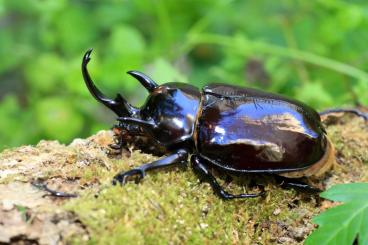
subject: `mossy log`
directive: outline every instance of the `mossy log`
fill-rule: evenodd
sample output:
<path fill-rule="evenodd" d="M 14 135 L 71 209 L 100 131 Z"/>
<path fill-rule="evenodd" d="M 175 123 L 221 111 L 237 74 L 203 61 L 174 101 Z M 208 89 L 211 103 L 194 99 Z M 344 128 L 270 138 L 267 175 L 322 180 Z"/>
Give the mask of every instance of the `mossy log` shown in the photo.
<path fill-rule="evenodd" d="M 257 188 L 252 183 L 264 185 L 267 193 L 264 197 L 242 200 L 223 201 L 214 195 L 210 186 L 205 183 L 201 183 L 191 169 L 174 168 L 150 172 L 139 185 L 131 182 L 122 187 L 111 185 L 112 177 L 121 170 L 126 170 L 157 158 L 136 150 L 113 157 L 107 155 L 112 138 L 111 131 L 102 131 L 87 139 L 77 139 L 67 146 L 54 141 L 42 141 L 35 146 L 24 146 L 3 151 L 0 155 L 0 243 L 28 242 L 38 244 L 94 243 L 101 244 L 302 244 L 304 240 L 315 227 L 311 222 L 312 217 L 334 204 L 317 196 L 280 188 L 270 176 L 250 176 L 243 178 L 224 176 L 219 173 L 215 173 L 225 187 L 233 192 L 256 192 Z M 332 169 L 318 179 L 308 179 L 309 183 L 324 189 L 338 183 L 368 182 L 368 124 L 361 119 L 350 115 L 340 115 L 336 114 L 324 119 L 329 136 L 336 147 L 336 163 Z M 34 186 L 34 182 L 47 184 L 50 189 L 77 194 L 76 198 L 61 198 L 50 195 L 42 188 Z"/>

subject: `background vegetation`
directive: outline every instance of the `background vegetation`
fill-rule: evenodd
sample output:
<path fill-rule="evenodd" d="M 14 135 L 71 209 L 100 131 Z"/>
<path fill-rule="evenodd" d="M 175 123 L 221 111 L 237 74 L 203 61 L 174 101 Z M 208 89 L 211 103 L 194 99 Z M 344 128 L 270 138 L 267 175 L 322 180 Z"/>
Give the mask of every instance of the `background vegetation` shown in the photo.
<path fill-rule="evenodd" d="M 0 0 L 0 149 L 23 144 L 35 143 L 42 138 L 55 139 L 68 143 L 73 138 L 86 136 L 113 124 L 113 115 L 90 96 L 82 80 L 80 69 L 81 59 L 85 51 L 92 46 L 95 50 L 90 66 L 94 78 L 103 91 L 112 96 L 119 91 L 135 105 L 142 104 L 146 95 L 136 81 L 126 75 L 126 71 L 136 69 L 146 72 L 159 83 L 173 81 L 188 82 L 200 86 L 212 81 L 256 87 L 297 98 L 319 109 L 341 106 L 368 105 L 368 36 L 368 2 L 332 0 L 304 1 L 285 0 L 281 1 L 182 0 L 163 1 L 147 0 L 143 1 L 121 0 L 100 1 L 54 0 Z"/>

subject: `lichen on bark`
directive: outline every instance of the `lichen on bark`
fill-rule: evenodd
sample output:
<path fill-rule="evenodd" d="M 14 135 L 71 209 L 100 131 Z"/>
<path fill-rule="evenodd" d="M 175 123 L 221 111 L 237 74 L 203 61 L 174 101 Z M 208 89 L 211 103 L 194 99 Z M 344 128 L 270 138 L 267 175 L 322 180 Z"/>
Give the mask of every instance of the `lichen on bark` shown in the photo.
<path fill-rule="evenodd" d="M 272 178 L 265 176 L 255 176 L 244 179 L 235 177 L 230 179 L 222 174 L 216 173 L 223 185 L 233 192 L 256 192 L 258 187 L 252 187 L 253 182 L 264 185 L 267 193 L 264 197 L 244 200 L 223 201 L 213 194 L 211 187 L 205 183 L 201 183 L 191 169 L 175 168 L 150 172 L 139 185 L 131 181 L 123 187 L 111 185 L 111 179 L 116 173 L 153 160 L 158 158 L 133 149 L 129 155 L 125 154 L 113 157 L 107 155 L 113 134 L 109 131 L 102 131 L 87 139 L 77 139 L 67 146 L 54 141 L 42 141 L 35 146 L 24 146 L 3 151 L 0 155 L 0 242 L 7 243 L 19 241 L 28 241 L 41 244 L 71 243 L 126 244 L 201 244 L 215 241 L 219 243 L 266 244 L 300 244 L 314 228 L 310 218 L 334 204 L 315 196 L 279 188 Z M 325 121 L 328 133 L 335 146 L 337 162 L 332 170 L 319 179 L 310 179 L 309 183 L 323 188 L 327 188 L 337 183 L 368 182 L 368 124 L 361 119 L 350 115 L 337 115 L 328 117 Z M 58 198 L 50 196 L 46 192 L 31 185 L 34 181 L 46 183 L 50 188 L 77 194 L 77 198 Z"/>

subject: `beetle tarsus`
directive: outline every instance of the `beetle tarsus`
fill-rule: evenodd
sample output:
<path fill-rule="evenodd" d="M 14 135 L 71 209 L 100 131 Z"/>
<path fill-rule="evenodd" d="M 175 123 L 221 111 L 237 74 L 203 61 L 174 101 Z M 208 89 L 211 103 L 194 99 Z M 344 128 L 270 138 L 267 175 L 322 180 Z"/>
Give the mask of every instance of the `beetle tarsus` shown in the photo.
<path fill-rule="evenodd" d="M 70 193 L 63 192 L 50 189 L 47 185 L 47 184 L 39 182 L 32 182 L 31 184 L 35 187 L 39 189 L 47 192 L 52 196 L 66 198 L 73 198 L 78 197 L 78 195 Z"/>
<path fill-rule="evenodd" d="M 245 198 L 252 198 L 261 196 L 265 195 L 265 191 L 263 189 L 261 192 L 253 194 L 244 193 L 235 195 L 233 194 L 231 194 L 225 191 L 220 187 L 219 193 L 220 197 L 226 200 L 236 199 Z"/>
<path fill-rule="evenodd" d="M 125 185 L 128 177 L 137 176 L 139 177 L 136 179 L 136 183 L 137 183 L 142 179 L 143 179 L 145 175 L 145 171 L 139 168 L 135 168 L 137 169 L 132 169 L 128 171 L 117 174 L 114 178 L 112 182 L 113 185 L 115 185 L 118 183 L 120 183 L 120 185 Z"/>
<path fill-rule="evenodd" d="M 172 165 L 181 163 L 185 165 L 188 157 L 188 153 L 187 150 L 181 149 L 174 153 L 158 160 L 142 165 L 137 168 L 132 169 L 127 171 L 121 172 L 115 176 L 112 182 L 115 186 L 118 182 L 122 185 L 126 184 L 127 179 L 135 175 L 138 175 L 137 183 L 142 179 L 144 178 L 146 171 L 169 166 Z"/>
<path fill-rule="evenodd" d="M 265 194 L 266 193 L 262 190 L 261 192 L 257 193 L 250 194 L 246 193 L 240 194 L 235 195 L 227 192 L 221 187 L 215 178 L 209 170 L 207 164 L 204 162 L 208 160 L 206 160 L 197 155 L 193 155 L 191 159 L 192 166 L 195 172 L 203 179 L 210 183 L 211 187 L 213 188 L 214 192 L 222 198 L 226 200 L 234 199 L 239 198 L 252 198 L 261 196 Z"/>
<path fill-rule="evenodd" d="M 338 108 L 334 109 L 328 109 L 324 111 L 318 113 L 322 116 L 327 115 L 333 113 L 351 113 L 356 115 L 357 116 L 361 117 L 365 120 L 368 121 L 368 113 L 365 113 L 359 110 L 355 109 L 341 109 Z"/>

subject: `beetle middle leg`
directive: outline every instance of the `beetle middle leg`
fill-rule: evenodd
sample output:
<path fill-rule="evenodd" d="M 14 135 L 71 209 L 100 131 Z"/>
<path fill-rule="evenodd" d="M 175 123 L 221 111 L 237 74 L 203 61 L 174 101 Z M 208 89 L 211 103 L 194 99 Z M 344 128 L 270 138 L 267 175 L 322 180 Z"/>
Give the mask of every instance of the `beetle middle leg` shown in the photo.
<path fill-rule="evenodd" d="M 186 164 L 188 158 L 188 154 L 187 150 L 181 149 L 179 150 L 178 150 L 174 153 L 158 160 L 145 164 L 133 169 L 126 171 L 121 172 L 115 176 L 112 182 L 114 186 L 118 183 L 122 184 L 123 186 L 126 182 L 128 177 L 137 176 L 138 176 L 138 181 L 139 181 L 143 178 L 144 178 L 146 171 L 164 167 L 176 164 Z"/>
<path fill-rule="evenodd" d="M 215 178 L 209 170 L 208 164 L 206 159 L 204 159 L 197 155 L 192 155 L 191 160 L 192 166 L 194 170 L 200 177 L 209 182 L 213 189 L 215 193 L 221 197 L 222 198 L 226 200 L 238 198 L 250 198 L 257 197 L 262 195 L 266 192 L 263 191 L 259 193 L 252 194 L 244 193 L 235 195 L 227 192 L 221 187 Z"/>

